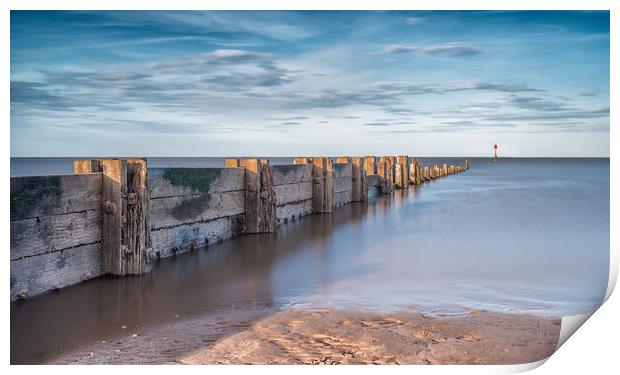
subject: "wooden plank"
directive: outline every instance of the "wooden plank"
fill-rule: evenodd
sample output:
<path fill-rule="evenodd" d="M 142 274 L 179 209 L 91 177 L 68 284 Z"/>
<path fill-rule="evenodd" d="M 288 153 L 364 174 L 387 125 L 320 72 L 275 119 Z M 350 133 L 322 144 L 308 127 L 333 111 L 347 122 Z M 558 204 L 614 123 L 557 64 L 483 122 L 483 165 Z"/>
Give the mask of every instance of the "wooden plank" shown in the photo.
<path fill-rule="evenodd" d="M 153 230 L 151 235 L 153 246 L 153 250 L 157 256 L 162 258 L 204 247 L 204 246 L 234 237 L 243 234 L 244 220 L 243 214 L 235 216 L 220 218 L 205 222 L 200 222 Z"/>
<path fill-rule="evenodd" d="M 224 192 L 233 191 L 245 191 L 245 172 L 243 168 L 148 168 L 148 178 L 149 194 L 151 198 L 156 198 L 172 196 L 194 195 L 204 193 Z"/>
<path fill-rule="evenodd" d="M 271 166 L 273 176 L 274 186 L 289 184 L 295 184 L 303 182 L 312 182 L 312 164 L 295 164 L 293 165 L 277 165 Z"/>
<path fill-rule="evenodd" d="M 99 209 L 101 205 L 101 193 L 102 179 L 101 174 L 94 174 L 26 177 L 15 177 L 10 180 L 11 191 L 10 202 L 10 220 L 16 220 L 51 215 L 58 215 L 89 210 Z"/>
<path fill-rule="evenodd" d="M 90 210 L 62 215 L 56 215 L 12 221 L 10 227 L 10 256 L 11 260 L 43 254 L 101 241 L 102 237 L 101 226 L 101 210 Z"/>
<path fill-rule="evenodd" d="M 335 177 L 334 180 L 334 193 L 337 193 L 345 191 L 352 191 L 353 188 L 352 177 L 348 176 L 343 176 L 345 177 Z"/>
<path fill-rule="evenodd" d="M 312 213 L 312 199 L 303 201 L 287 204 L 277 207 L 276 212 L 277 217 L 277 221 L 279 224 L 288 222 Z"/>
<path fill-rule="evenodd" d="M 38 256 L 28 257 L 10 261 L 10 271 L 11 301 L 20 298 L 27 298 L 50 290 L 64 287 L 78 283 L 82 281 L 102 275 L 101 250 L 100 243 L 96 243 L 43 254 Z"/>
<path fill-rule="evenodd" d="M 367 176 L 366 176 L 368 188 L 377 188 L 379 184 L 378 179 L 379 181 L 379 176 L 377 175 L 369 175 Z"/>
<path fill-rule="evenodd" d="M 352 190 L 345 190 L 347 191 L 335 192 L 334 195 L 334 205 L 335 207 L 339 207 L 349 203 L 352 201 Z"/>
<path fill-rule="evenodd" d="M 351 178 L 352 176 L 352 164 L 350 163 L 336 163 L 338 164 L 334 164 L 334 178 L 345 177 Z"/>
<path fill-rule="evenodd" d="M 280 206 L 296 202 L 304 201 L 312 198 L 313 194 L 313 183 L 310 181 L 299 183 L 273 186 L 276 194 L 276 205 Z"/>
<path fill-rule="evenodd" d="M 212 220 L 223 217 L 244 214 L 246 199 L 244 190 L 239 192 L 215 193 L 211 193 L 189 196 L 164 197 L 150 200 L 150 215 L 151 227 L 153 230 L 161 228 L 187 224 Z"/>

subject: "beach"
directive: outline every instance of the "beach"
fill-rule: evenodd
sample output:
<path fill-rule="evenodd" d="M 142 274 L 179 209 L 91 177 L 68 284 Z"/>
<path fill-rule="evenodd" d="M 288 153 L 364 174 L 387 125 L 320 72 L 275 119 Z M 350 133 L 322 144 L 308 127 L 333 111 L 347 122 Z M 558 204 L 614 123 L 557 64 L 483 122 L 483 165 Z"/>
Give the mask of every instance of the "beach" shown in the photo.
<path fill-rule="evenodd" d="M 560 320 L 521 314 L 505 314 L 480 311 L 471 311 L 459 316 L 430 316 L 423 313 L 407 312 L 383 313 L 326 309 L 289 309 L 274 313 L 267 309 L 255 309 L 189 318 L 145 330 L 129 328 L 123 336 L 85 346 L 50 360 L 49 364 L 310 364 L 318 365 L 337 364 L 513 364 L 534 362 L 546 358 L 552 354 L 557 344 L 560 330 Z"/>

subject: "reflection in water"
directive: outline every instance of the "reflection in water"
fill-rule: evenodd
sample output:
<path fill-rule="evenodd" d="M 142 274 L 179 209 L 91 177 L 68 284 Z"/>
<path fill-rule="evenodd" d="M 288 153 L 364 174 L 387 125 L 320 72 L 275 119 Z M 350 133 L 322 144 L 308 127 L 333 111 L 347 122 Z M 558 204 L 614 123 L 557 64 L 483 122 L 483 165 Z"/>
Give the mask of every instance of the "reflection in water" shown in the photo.
<path fill-rule="evenodd" d="M 471 171 L 426 184 L 418 188 L 372 199 L 368 204 L 354 203 L 338 209 L 331 215 L 311 215 L 283 226 L 274 234 L 246 235 L 159 262 L 151 274 L 135 277 L 95 279 L 77 286 L 11 305 L 11 363 L 38 362 L 55 353 L 88 341 L 101 340 L 127 332 L 120 327 L 145 327 L 207 312 L 256 306 L 294 306 L 384 309 L 418 308 L 428 312 L 460 312 L 463 307 L 551 315 L 566 315 L 586 312 L 596 307 L 605 293 L 609 266 L 609 159 L 505 160 L 492 164 L 482 160 L 472 161 Z"/>

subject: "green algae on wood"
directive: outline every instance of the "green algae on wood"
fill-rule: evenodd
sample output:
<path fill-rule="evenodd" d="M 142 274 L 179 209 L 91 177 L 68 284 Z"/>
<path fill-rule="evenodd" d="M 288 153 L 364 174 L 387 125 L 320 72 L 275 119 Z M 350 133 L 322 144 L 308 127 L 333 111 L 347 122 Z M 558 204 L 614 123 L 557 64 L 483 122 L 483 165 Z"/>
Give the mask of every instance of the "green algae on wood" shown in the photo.
<path fill-rule="evenodd" d="M 185 186 L 202 193 L 207 193 L 211 184 L 222 172 L 218 169 L 193 168 L 166 168 L 162 176 L 174 186 Z"/>
<path fill-rule="evenodd" d="M 10 210 L 10 216 L 12 220 L 29 217 L 27 216 L 38 207 L 43 212 L 60 205 L 60 200 L 62 193 L 59 176 L 38 176 L 35 177 L 11 178 L 11 185 Z"/>

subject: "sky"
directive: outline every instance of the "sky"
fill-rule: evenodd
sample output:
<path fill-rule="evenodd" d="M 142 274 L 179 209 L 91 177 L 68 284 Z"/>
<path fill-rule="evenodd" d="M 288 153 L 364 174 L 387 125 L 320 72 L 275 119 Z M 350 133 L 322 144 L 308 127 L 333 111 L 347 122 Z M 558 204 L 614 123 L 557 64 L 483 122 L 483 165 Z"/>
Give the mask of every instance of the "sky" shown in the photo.
<path fill-rule="evenodd" d="M 493 144 L 498 144 L 500 156 L 609 156 L 609 12 L 562 11 L 207 11 L 11 11 L 11 156 L 247 156 L 344 155 L 491 156 Z"/>

